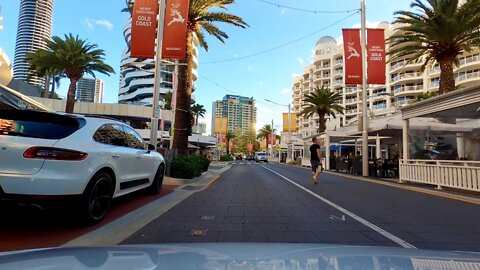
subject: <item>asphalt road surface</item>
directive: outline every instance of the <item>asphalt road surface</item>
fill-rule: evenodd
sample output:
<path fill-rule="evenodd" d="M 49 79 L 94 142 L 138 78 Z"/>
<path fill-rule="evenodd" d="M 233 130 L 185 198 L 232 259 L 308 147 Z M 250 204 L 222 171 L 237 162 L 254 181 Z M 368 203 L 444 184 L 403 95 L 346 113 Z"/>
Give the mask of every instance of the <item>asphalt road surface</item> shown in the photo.
<path fill-rule="evenodd" d="M 480 251 L 480 206 L 412 191 L 348 178 L 328 173 L 321 173 L 318 185 L 313 185 L 310 177 L 311 173 L 307 169 L 277 164 L 259 164 L 252 162 L 237 162 L 206 189 L 195 193 L 125 240 L 122 244 L 133 244 L 179 242 L 289 242 L 384 246 L 429 249 Z"/>

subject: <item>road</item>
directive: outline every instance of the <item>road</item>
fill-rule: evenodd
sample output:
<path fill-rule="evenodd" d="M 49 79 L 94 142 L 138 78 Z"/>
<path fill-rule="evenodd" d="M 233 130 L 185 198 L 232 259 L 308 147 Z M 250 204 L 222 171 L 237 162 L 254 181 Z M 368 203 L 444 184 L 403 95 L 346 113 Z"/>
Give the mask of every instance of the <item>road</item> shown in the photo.
<path fill-rule="evenodd" d="M 310 170 L 278 164 L 259 164 L 252 162 L 237 162 L 231 163 L 231 168 L 205 189 L 195 193 L 125 240 L 122 244 L 160 243 L 169 242 L 298 242 L 399 247 L 429 249 L 480 251 L 480 206 L 468 203 L 389 186 L 352 179 L 328 173 L 322 173 L 319 179 L 319 185 L 313 185 L 310 178 Z"/>

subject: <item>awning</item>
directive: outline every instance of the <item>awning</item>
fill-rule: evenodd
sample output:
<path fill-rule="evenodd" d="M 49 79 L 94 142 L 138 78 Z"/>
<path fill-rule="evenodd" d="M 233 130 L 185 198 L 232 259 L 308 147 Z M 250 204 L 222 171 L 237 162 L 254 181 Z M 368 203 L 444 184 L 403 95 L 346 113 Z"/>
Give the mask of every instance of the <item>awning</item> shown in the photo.
<path fill-rule="evenodd" d="M 192 144 L 188 143 L 188 148 L 191 149 L 199 149 L 201 148 Z"/>
<path fill-rule="evenodd" d="M 41 104 L 26 96 L 18 92 L 3 85 L 0 85 L 0 103 L 8 106 L 14 109 L 27 110 L 34 110 L 38 111 L 51 112 L 51 110 Z"/>

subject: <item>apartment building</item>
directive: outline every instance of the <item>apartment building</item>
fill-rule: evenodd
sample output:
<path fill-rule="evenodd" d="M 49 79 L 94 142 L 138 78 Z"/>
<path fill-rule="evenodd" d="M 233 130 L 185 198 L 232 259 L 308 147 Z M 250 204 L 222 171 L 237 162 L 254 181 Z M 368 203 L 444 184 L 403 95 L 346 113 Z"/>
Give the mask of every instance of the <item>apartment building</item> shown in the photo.
<path fill-rule="evenodd" d="M 81 78 L 77 83 L 76 100 L 80 102 L 87 102 L 102 103 L 103 101 L 104 85 L 103 81 L 99 79 L 87 78 Z"/>
<path fill-rule="evenodd" d="M 238 129 L 242 131 L 242 132 L 246 132 L 251 129 L 254 129 L 256 122 L 256 110 L 255 101 L 252 96 L 252 98 L 234 95 L 226 95 L 223 99 L 213 102 L 212 113 L 212 135 L 215 134 L 215 118 L 220 117 L 226 118 L 227 123 L 226 123 L 228 131 L 234 131 Z M 222 123 L 221 125 L 226 125 Z"/>
<path fill-rule="evenodd" d="M 343 44 L 339 44 L 333 37 L 327 36 L 319 39 L 315 46 L 315 54 L 312 63 L 303 69 L 302 75 L 293 78 L 293 92 L 292 96 L 293 112 L 297 113 L 301 111 L 303 104 L 302 98 L 316 87 L 325 85 L 332 91 L 339 93 L 343 98 L 342 105 L 345 109 L 344 115 L 337 115 L 336 119 L 327 119 L 327 130 L 336 130 L 345 125 L 356 123 L 361 112 L 362 102 L 361 85 L 344 85 L 344 60 Z M 416 101 L 418 95 L 427 92 L 433 92 L 438 91 L 439 86 L 440 68 L 438 64 L 429 67 L 422 71 L 422 61 L 416 61 L 408 62 L 408 58 L 386 63 L 386 85 L 368 85 L 368 117 L 380 116 L 395 113 L 399 107 L 410 104 Z M 454 69 L 457 88 L 480 83 L 480 51 L 475 51 L 459 56 L 459 66 Z M 319 124 L 318 115 L 307 119 L 301 117 L 297 117 L 297 125 L 302 136 L 306 137 L 315 134 Z M 377 28 L 383 28 L 387 38 L 398 30 L 394 26 L 384 22 L 379 24 Z"/>

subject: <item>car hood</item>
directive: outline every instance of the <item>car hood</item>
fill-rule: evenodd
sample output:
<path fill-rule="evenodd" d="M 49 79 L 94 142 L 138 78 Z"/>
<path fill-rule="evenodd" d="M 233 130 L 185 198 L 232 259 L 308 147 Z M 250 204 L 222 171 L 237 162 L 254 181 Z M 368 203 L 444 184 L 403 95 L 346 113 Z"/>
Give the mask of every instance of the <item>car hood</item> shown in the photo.
<path fill-rule="evenodd" d="M 56 248 L 0 253 L 0 269 L 104 269 L 256 269 L 480 269 L 480 253 L 469 252 L 435 251 L 395 248 L 331 245 L 309 244 L 273 244 L 219 243 L 205 244 L 174 244 L 152 245 L 79 248 Z"/>

